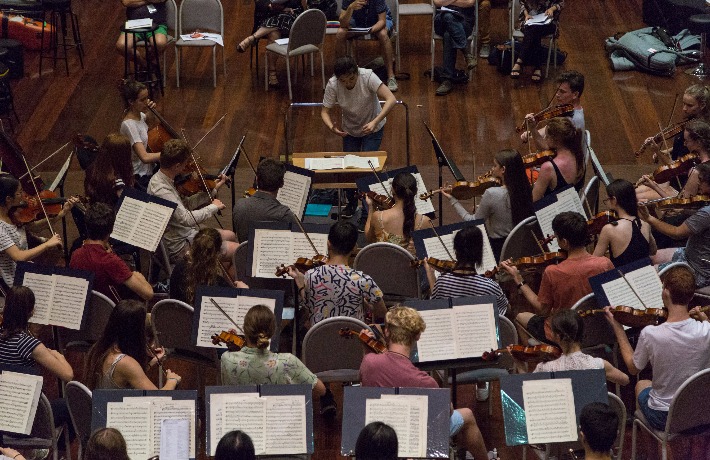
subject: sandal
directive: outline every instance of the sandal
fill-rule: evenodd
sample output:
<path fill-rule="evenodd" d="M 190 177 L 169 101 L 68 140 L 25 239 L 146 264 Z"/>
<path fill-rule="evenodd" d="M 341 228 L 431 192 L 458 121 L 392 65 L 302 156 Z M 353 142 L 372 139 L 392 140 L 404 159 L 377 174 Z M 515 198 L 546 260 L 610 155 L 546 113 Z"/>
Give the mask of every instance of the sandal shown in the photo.
<path fill-rule="evenodd" d="M 268 85 L 271 87 L 275 87 L 279 85 L 279 80 L 278 82 L 277 74 L 275 70 L 271 70 L 269 71 L 268 80 Z"/>
<path fill-rule="evenodd" d="M 510 74 L 510 78 L 513 79 L 518 79 L 520 76 L 522 69 L 522 62 L 519 58 L 512 68 Z"/>
<path fill-rule="evenodd" d="M 542 76 L 541 69 L 539 68 L 535 68 L 537 69 L 534 69 L 531 79 L 534 82 L 539 82 L 542 80 Z"/>
<path fill-rule="evenodd" d="M 242 53 L 246 52 L 248 48 L 253 46 L 257 39 L 254 35 L 250 35 L 241 42 L 238 44 L 237 49 L 238 52 Z"/>

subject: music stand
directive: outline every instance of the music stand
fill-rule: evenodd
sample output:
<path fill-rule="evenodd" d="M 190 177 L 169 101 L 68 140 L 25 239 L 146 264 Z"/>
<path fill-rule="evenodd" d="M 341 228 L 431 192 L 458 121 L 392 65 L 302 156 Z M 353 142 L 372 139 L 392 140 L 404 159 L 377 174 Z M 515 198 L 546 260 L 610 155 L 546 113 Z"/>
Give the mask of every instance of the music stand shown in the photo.
<path fill-rule="evenodd" d="M 466 181 L 465 177 L 462 174 L 455 163 L 445 154 L 435 135 L 426 122 L 427 121 L 422 120 L 427 131 L 431 137 L 434 151 L 438 166 L 438 186 L 440 190 L 443 186 L 443 171 L 444 166 L 448 167 L 457 182 Z M 443 226 L 443 197 L 441 193 L 439 195 L 439 226 Z"/>
<path fill-rule="evenodd" d="M 231 203 L 232 209 L 234 208 L 236 197 L 235 187 L 233 185 L 235 182 L 235 177 L 236 169 L 240 156 L 242 149 L 242 147 L 246 137 L 246 134 L 244 134 L 235 152 L 230 160 L 220 173 L 227 177 L 231 178 L 231 183 L 228 183 L 228 187 L 230 188 L 231 196 Z M 236 232 L 236 228 L 234 223 L 234 219 L 232 219 L 232 223 L 233 231 Z"/>
<path fill-rule="evenodd" d="M 64 186 L 68 173 L 68 171 L 74 156 L 74 150 L 72 150 L 63 164 L 49 188 L 50 191 L 53 191 L 59 187 L 60 192 L 60 196 L 64 197 Z M 64 256 L 65 262 L 68 266 L 69 260 L 69 254 L 67 230 L 66 216 L 62 216 L 62 232 L 64 251 Z"/>

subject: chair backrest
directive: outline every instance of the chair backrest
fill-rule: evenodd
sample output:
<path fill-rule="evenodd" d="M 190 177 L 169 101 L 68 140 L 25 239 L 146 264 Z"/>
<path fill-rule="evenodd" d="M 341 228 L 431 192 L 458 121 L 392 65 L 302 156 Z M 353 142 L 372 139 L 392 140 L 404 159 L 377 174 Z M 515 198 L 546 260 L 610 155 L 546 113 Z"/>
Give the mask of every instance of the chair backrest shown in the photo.
<path fill-rule="evenodd" d="M 616 440 L 613 447 L 614 454 L 614 458 L 621 460 L 622 456 L 626 425 L 627 411 L 623 401 L 615 394 L 609 391 L 608 395 L 609 401 L 609 406 L 617 413 L 618 419 L 618 431 Z"/>
<path fill-rule="evenodd" d="M 666 272 L 672 268 L 677 267 L 684 267 L 692 271 L 694 270 L 687 263 L 683 262 L 672 262 L 662 268 L 658 273 L 659 277 L 662 277 Z"/>
<path fill-rule="evenodd" d="M 106 325 L 115 305 L 113 301 L 102 293 L 92 290 L 84 327 L 80 331 L 63 328 L 57 328 L 59 347 L 63 350 L 71 342 L 84 342 L 91 343 L 97 341 L 103 333 Z"/>
<path fill-rule="evenodd" d="M 92 402 L 92 392 L 83 384 L 77 381 L 72 381 L 66 384 L 65 395 L 71 419 L 76 433 L 83 445 L 87 442 L 91 434 Z"/>
<path fill-rule="evenodd" d="M 179 10 L 178 30 L 180 34 L 188 33 L 198 29 L 212 31 L 220 34 L 224 37 L 224 17 L 223 8 L 220 0 L 182 0 Z"/>
<path fill-rule="evenodd" d="M 411 268 L 411 262 L 415 259 L 407 250 L 395 244 L 384 242 L 370 244 L 361 249 L 355 258 L 353 268 L 369 275 L 386 296 L 395 296 L 409 298 L 420 298 L 420 286 L 418 270 Z"/>
<path fill-rule="evenodd" d="M 353 370 L 359 370 L 363 355 L 363 348 L 361 342 L 356 339 L 342 338 L 339 333 L 340 329 L 347 328 L 356 331 L 369 328 L 365 323 L 355 318 L 347 317 L 333 317 L 322 320 L 310 328 L 303 339 L 302 350 L 302 361 L 311 372 L 316 373 L 327 371 L 348 369 Z M 337 349 L 337 353 L 332 352 Z"/>
<path fill-rule="evenodd" d="M 591 140 L 590 133 L 587 129 L 585 132 L 586 148 L 586 154 L 591 162 L 594 171 L 596 176 L 600 178 L 600 179 L 604 185 L 608 185 L 613 179 L 610 174 L 606 173 L 603 168 L 599 160 L 591 146 Z"/>
<path fill-rule="evenodd" d="M 249 272 L 248 262 L 249 248 L 248 241 L 242 241 L 236 249 L 233 256 L 233 263 L 237 279 L 244 282 L 248 277 L 247 273 Z"/>
<path fill-rule="evenodd" d="M 670 406 L 665 431 L 670 434 L 679 433 L 700 427 L 710 425 L 710 400 L 701 396 L 710 386 L 710 369 L 705 369 L 695 374 L 687 379 L 676 392 Z"/>
<path fill-rule="evenodd" d="M 311 45 L 320 46 L 324 41 L 327 20 L 325 14 L 320 10 L 313 8 L 301 13 L 294 21 L 289 34 L 288 51 L 294 50 L 306 45 Z"/>
<path fill-rule="evenodd" d="M 154 305 L 151 314 L 151 320 L 157 332 L 159 343 L 166 348 L 173 348 L 179 351 L 205 358 L 212 359 L 216 357 L 216 351 L 195 346 L 192 342 L 192 330 L 194 311 L 193 307 L 181 301 L 173 299 L 166 299 L 158 302 Z M 221 331 L 214 331 L 218 333 Z"/>
<path fill-rule="evenodd" d="M 595 314 L 583 317 L 584 328 L 584 332 L 581 345 L 583 349 L 602 344 L 611 345 L 616 343 L 616 338 L 613 330 L 603 314 Z M 594 293 L 590 293 L 578 300 L 570 309 L 580 312 L 598 308 Z"/>
<path fill-rule="evenodd" d="M 507 237 L 502 247 L 500 260 L 506 260 L 510 258 L 517 258 L 531 255 L 531 251 L 536 251 L 538 247 L 537 243 L 533 234 L 538 235 L 540 231 L 536 216 L 530 216 L 516 225 Z"/>
<path fill-rule="evenodd" d="M 597 214 L 599 206 L 599 198 L 600 182 L 599 178 L 595 174 L 588 182 L 580 194 L 580 198 L 586 211 L 592 213 L 587 218 L 592 218 Z"/>
<path fill-rule="evenodd" d="M 509 345 L 518 345 L 518 333 L 516 328 L 512 321 L 505 316 L 499 315 L 499 334 L 502 347 L 505 347 Z M 498 364 L 503 368 L 511 370 L 514 369 L 515 362 L 512 356 L 508 353 L 502 353 L 499 357 Z"/>
<path fill-rule="evenodd" d="M 50 403 L 43 391 L 40 396 L 40 397 L 31 432 L 30 437 L 35 438 L 39 438 L 47 440 L 51 440 L 55 439 L 56 429 L 55 429 L 53 413 Z"/>

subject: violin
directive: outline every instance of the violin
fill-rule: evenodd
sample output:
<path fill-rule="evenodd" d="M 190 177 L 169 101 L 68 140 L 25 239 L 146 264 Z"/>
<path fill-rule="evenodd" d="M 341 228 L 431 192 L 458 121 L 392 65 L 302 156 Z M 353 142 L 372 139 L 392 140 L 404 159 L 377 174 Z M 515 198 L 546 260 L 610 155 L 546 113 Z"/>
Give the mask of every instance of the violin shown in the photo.
<path fill-rule="evenodd" d="M 504 348 L 483 353 L 482 358 L 483 360 L 490 361 L 498 357 L 501 353 L 506 352 L 510 353 L 514 359 L 524 362 L 533 361 L 548 361 L 556 359 L 561 356 L 561 350 L 557 347 L 550 345 L 541 344 L 541 345 L 532 346 L 514 345 Z"/>
<path fill-rule="evenodd" d="M 361 342 L 367 346 L 373 351 L 377 353 L 383 353 L 387 350 L 387 346 L 383 343 L 367 334 L 365 331 L 357 332 L 352 330 L 348 328 L 341 328 L 339 331 L 339 335 L 342 337 L 349 338 L 354 336 L 358 338 Z"/>
<path fill-rule="evenodd" d="M 675 136 L 683 131 L 687 123 L 694 120 L 696 118 L 690 118 L 690 119 L 677 123 L 666 128 L 654 135 L 650 141 L 645 141 L 641 146 L 635 153 L 635 157 L 639 158 L 640 156 L 651 143 L 660 144 L 662 141 L 667 140 Z"/>
<path fill-rule="evenodd" d="M 610 309 L 614 319 L 623 325 L 629 327 L 642 328 L 651 325 L 657 325 L 665 321 L 667 317 L 667 311 L 662 308 L 655 308 L 637 309 L 626 306 L 615 306 Z M 596 314 L 605 313 L 605 309 L 592 309 L 578 312 L 582 318 Z"/>
<path fill-rule="evenodd" d="M 544 151 L 537 152 L 522 156 L 522 159 L 525 169 L 537 167 L 548 161 L 552 160 L 556 155 L 556 151 L 550 150 L 542 150 Z"/>
<path fill-rule="evenodd" d="M 688 173 L 699 161 L 698 155 L 690 153 L 670 163 L 670 164 L 658 167 L 652 174 L 652 179 L 658 183 L 664 183 L 679 175 Z"/>
<path fill-rule="evenodd" d="M 536 125 L 542 121 L 561 116 L 566 116 L 571 115 L 574 111 L 574 105 L 570 104 L 565 104 L 555 107 L 547 108 L 533 115 L 533 120 L 529 121 L 535 125 Z M 525 119 L 522 124 L 516 128 L 516 132 L 520 133 L 526 130 L 526 127 L 529 120 Z"/>
<path fill-rule="evenodd" d="M 605 211 L 599 213 L 592 218 L 587 221 L 587 228 L 589 236 L 599 234 L 604 226 L 610 223 L 618 220 L 618 214 L 614 211 Z"/>
<path fill-rule="evenodd" d="M 646 202 L 645 205 L 654 204 L 657 208 L 662 210 L 669 209 L 699 209 L 710 204 L 710 196 L 706 195 L 697 195 L 692 197 L 682 198 L 678 197 L 670 198 L 666 198 L 659 200 L 652 200 L 654 203 Z"/>
<path fill-rule="evenodd" d="M 484 175 L 480 177 L 475 181 L 471 182 L 465 181 L 459 181 L 452 185 L 443 187 L 420 195 L 420 200 L 427 200 L 435 194 L 443 191 L 453 196 L 458 200 L 467 200 L 481 195 L 489 188 L 496 186 L 501 186 L 501 181 L 497 178 Z"/>
<path fill-rule="evenodd" d="M 326 264 L 327 260 L 326 256 L 319 254 L 311 258 L 299 257 L 294 264 L 287 266 L 283 264 L 276 268 L 275 276 L 280 277 L 285 276 L 288 272 L 289 268 L 294 268 L 299 271 L 303 273 L 309 270 Z"/>
<path fill-rule="evenodd" d="M 245 346 L 245 340 L 241 337 L 235 334 L 230 332 L 223 331 L 218 334 L 212 334 L 211 339 L 213 344 L 217 345 L 221 343 L 225 344 L 229 346 L 231 345 L 230 349 L 236 346 L 236 351 L 237 351 Z"/>
<path fill-rule="evenodd" d="M 253 187 L 250 187 L 250 188 L 244 191 L 243 196 L 245 198 L 247 198 L 253 196 L 257 191 L 257 189 Z"/>
<path fill-rule="evenodd" d="M 424 259 L 415 259 L 410 262 L 412 268 L 417 268 L 423 265 L 425 260 L 429 266 L 442 273 L 451 273 L 456 271 L 456 266 L 457 262 L 452 260 L 442 260 L 432 257 Z"/>
<path fill-rule="evenodd" d="M 557 263 L 567 258 L 567 252 L 557 251 L 555 252 L 547 252 L 534 256 L 528 256 L 515 259 L 509 262 L 509 265 L 517 267 L 520 271 L 543 268 L 549 265 Z M 483 276 L 490 278 L 494 277 L 500 270 L 499 266 L 497 266 L 493 269 L 485 272 Z"/>
<path fill-rule="evenodd" d="M 362 199 L 366 197 L 370 198 L 373 202 L 376 209 L 381 210 L 391 209 L 395 203 L 394 199 L 388 196 L 378 194 L 373 191 L 368 191 L 364 192 L 358 192 L 358 198 Z"/>
<path fill-rule="evenodd" d="M 41 190 L 38 197 L 35 195 L 29 195 L 23 192 L 23 204 L 14 209 L 12 215 L 12 219 L 18 224 L 25 224 L 46 218 L 43 212 L 43 206 L 48 217 L 56 217 L 62 209 L 63 205 L 69 198 L 59 197 L 56 192 L 48 190 Z M 88 200 L 84 197 L 77 197 L 85 204 Z"/>

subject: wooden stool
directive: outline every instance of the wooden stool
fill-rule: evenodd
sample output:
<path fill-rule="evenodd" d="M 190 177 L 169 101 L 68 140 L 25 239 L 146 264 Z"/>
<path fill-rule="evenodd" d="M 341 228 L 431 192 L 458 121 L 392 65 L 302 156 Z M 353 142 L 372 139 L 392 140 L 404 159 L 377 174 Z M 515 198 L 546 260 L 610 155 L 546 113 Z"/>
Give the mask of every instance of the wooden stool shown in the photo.
<path fill-rule="evenodd" d="M 71 0 L 42 0 L 42 4 L 44 12 L 44 19 L 42 29 L 42 47 L 40 51 L 39 71 L 40 77 L 42 74 L 42 64 L 43 58 L 52 56 L 53 62 L 53 67 L 56 67 L 56 63 L 58 59 L 63 59 L 65 63 L 66 74 L 69 75 L 68 56 L 68 49 L 72 47 L 76 49 L 79 57 L 81 68 L 83 68 L 83 46 L 81 41 L 78 18 L 73 12 L 71 8 Z M 49 49 L 45 49 L 44 44 L 44 37 L 46 24 L 50 25 L 50 32 Z M 71 24 L 72 42 L 67 42 L 68 28 Z M 60 45 L 61 45 L 63 52 L 61 56 L 58 52 Z"/>
<path fill-rule="evenodd" d="M 154 24 L 150 27 L 130 29 L 126 29 L 125 24 L 119 29 L 125 34 L 124 47 L 124 79 L 130 75 L 130 62 L 128 52 L 129 33 L 133 42 L 133 74 L 136 81 L 144 82 L 149 90 L 150 98 L 153 99 L 153 86 L 157 85 L 161 95 L 163 95 L 163 82 L 160 64 L 160 57 L 155 37 L 155 32 L 158 28 L 158 25 Z M 138 42 L 142 42 L 144 46 L 146 63 L 146 69 L 140 70 L 137 64 L 137 57 L 138 53 L 137 46 Z M 145 36 L 149 33 L 151 33 L 150 37 Z"/>

